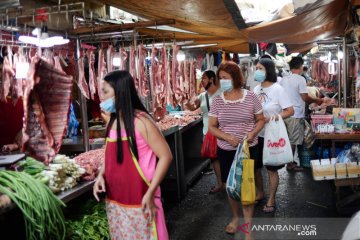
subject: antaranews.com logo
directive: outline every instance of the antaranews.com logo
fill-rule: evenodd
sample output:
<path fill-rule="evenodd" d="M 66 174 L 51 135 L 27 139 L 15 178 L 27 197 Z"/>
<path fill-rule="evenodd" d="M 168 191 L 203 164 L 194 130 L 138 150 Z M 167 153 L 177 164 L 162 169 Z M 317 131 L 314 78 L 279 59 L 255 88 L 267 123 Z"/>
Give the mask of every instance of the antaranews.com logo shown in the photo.
<path fill-rule="evenodd" d="M 256 240 L 277 239 L 281 240 L 298 239 L 318 240 L 321 239 L 340 239 L 350 219 L 348 218 L 254 218 L 251 223 L 248 222 L 239 226 L 238 228 L 238 232 L 235 237 L 240 237 L 246 235 L 252 235 Z"/>

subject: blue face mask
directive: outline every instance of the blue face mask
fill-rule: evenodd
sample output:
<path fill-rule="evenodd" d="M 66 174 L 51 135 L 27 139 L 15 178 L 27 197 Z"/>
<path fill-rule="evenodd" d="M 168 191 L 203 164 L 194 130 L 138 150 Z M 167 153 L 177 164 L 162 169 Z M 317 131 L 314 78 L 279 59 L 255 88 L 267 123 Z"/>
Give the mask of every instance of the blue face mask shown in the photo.
<path fill-rule="evenodd" d="M 232 89 L 233 85 L 232 87 L 232 80 L 230 79 L 221 79 L 220 82 L 220 87 L 222 91 L 224 91 Z"/>
<path fill-rule="evenodd" d="M 100 103 L 100 107 L 103 111 L 111 113 L 115 113 L 116 111 L 115 105 L 114 98 L 110 98 Z"/>
<path fill-rule="evenodd" d="M 256 70 L 254 76 L 255 81 L 256 81 L 261 83 L 265 81 L 266 77 L 266 73 L 264 71 L 260 70 Z"/>

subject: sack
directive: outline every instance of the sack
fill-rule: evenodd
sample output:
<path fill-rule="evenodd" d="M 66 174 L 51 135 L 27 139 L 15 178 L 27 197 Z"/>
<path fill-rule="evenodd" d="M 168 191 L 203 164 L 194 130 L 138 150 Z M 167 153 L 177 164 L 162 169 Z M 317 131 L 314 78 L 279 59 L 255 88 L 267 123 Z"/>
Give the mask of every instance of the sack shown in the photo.
<path fill-rule="evenodd" d="M 271 118 L 270 122 L 266 124 L 265 129 L 264 145 L 263 154 L 263 164 L 267 166 L 280 166 L 289 163 L 293 161 L 293 155 L 286 127 L 283 120 L 280 115 L 277 116 L 279 117 L 278 121 L 275 121 L 275 117 Z"/>
<path fill-rule="evenodd" d="M 254 160 L 250 159 L 244 159 L 242 162 L 242 168 L 243 166 L 242 172 L 241 193 L 241 201 L 243 205 L 251 205 L 255 203 L 256 194 L 255 185 L 255 180 L 254 167 L 255 163 Z M 248 154 L 246 155 L 250 156 L 249 153 L 249 149 L 247 145 L 247 142 L 244 143 L 245 147 L 245 151 L 247 149 Z"/>
<path fill-rule="evenodd" d="M 237 148 L 237 150 L 233 160 L 227 180 L 226 185 L 226 189 L 228 196 L 237 201 L 240 201 L 241 188 L 242 176 L 242 161 L 244 157 L 243 147 L 244 145 L 243 144 L 239 144 Z"/>
<path fill-rule="evenodd" d="M 310 124 L 305 120 L 304 123 L 305 121 L 305 127 L 304 142 L 304 146 L 309 149 L 311 148 L 315 141 L 315 135 L 312 128 Z"/>
<path fill-rule="evenodd" d="M 209 132 L 206 133 L 201 149 L 201 156 L 204 158 L 216 159 L 217 157 L 217 140 L 215 136 L 214 136 Z"/>

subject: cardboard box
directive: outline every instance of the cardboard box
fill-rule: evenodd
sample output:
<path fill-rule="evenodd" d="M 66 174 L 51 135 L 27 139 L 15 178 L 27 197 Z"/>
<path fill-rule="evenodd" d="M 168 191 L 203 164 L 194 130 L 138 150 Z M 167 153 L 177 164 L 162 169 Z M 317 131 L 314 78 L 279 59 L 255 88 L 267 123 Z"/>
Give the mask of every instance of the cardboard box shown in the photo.
<path fill-rule="evenodd" d="M 336 179 L 343 179 L 347 178 L 347 164 L 345 163 L 336 163 L 335 167 L 336 171 Z"/>
<path fill-rule="evenodd" d="M 360 165 L 359 165 L 355 162 L 349 162 L 351 163 L 347 163 L 347 167 L 348 175 L 349 178 L 355 178 L 360 177 Z"/>
<path fill-rule="evenodd" d="M 336 173 L 335 167 L 336 159 L 337 158 L 332 158 L 331 161 L 331 163 L 329 159 L 322 159 L 321 161 L 317 160 L 312 160 L 311 162 L 311 166 L 314 180 L 318 181 L 321 180 L 330 180 L 335 179 Z"/>

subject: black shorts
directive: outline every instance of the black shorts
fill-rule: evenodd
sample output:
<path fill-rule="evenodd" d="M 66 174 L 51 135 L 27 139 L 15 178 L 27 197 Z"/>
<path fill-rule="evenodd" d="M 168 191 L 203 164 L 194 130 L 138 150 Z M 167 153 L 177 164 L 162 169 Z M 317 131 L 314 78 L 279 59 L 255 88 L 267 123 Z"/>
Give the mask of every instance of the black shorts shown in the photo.
<path fill-rule="evenodd" d="M 261 168 L 263 165 L 263 154 L 264 142 L 264 138 L 260 137 L 258 139 L 259 154 L 258 152 L 259 160 L 260 163 L 261 161 Z M 282 165 L 280 166 L 265 166 L 267 170 L 272 171 L 276 171 L 284 167 L 286 165 Z"/>
<path fill-rule="evenodd" d="M 236 150 L 224 150 L 220 148 L 218 148 L 217 152 L 220 165 L 221 173 L 221 178 L 223 183 L 226 183 L 231 167 L 233 161 L 236 153 Z M 253 158 L 255 162 L 255 169 L 257 169 L 258 159 L 259 159 L 258 152 L 259 154 L 258 145 L 249 148 L 250 152 L 250 156 L 252 160 Z"/>

